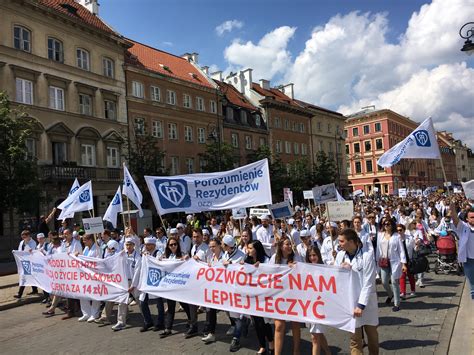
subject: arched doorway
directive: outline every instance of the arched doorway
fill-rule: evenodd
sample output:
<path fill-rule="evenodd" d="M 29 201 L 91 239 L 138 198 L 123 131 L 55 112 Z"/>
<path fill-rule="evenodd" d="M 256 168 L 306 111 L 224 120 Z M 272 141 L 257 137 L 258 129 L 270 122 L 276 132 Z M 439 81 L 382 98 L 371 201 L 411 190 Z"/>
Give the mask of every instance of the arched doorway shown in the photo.
<path fill-rule="evenodd" d="M 381 181 L 377 178 L 373 180 L 374 192 L 374 194 L 379 195 L 383 194 L 382 193 L 382 191 L 380 182 Z"/>

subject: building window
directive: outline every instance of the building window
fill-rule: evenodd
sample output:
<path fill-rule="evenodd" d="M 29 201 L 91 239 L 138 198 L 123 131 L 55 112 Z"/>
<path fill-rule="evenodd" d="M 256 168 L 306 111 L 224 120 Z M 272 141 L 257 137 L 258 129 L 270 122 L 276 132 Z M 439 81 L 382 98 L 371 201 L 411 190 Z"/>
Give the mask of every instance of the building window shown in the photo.
<path fill-rule="evenodd" d="M 170 174 L 173 175 L 178 175 L 179 173 L 179 157 L 174 156 L 172 157 L 171 158 L 171 163 Z"/>
<path fill-rule="evenodd" d="M 200 97 L 196 97 L 196 109 L 199 111 L 205 111 L 204 99 Z"/>
<path fill-rule="evenodd" d="M 171 90 L 167 90 L 167 103 L 172 105 L 176 105 L 176 94 L 175 92 Z"/>
<path fill-rule="evenodd" d="M 240 113 L 240 119 L 242 124 L 248 124 L 247 117 L 247 112 L 243 110 L 241 110 Z"/>
<path fill-rule="evenodd" d="M 176 140 L 178 139 L 177 124 L 175 123 L 168 123 L 168 139 L 172 140 Z"/>
<path fill-rule="evenodd" d="M 366 172 L 373 172 L 373 164 L 372 160 L 366 160 Z"/>
<path fill-rule="evenodd" d="M 262 126 L 261 125 L 261 116 L 259 114 L 255 114 L 254 116 L 255 120 L 255 125 L 258 127 Z"/>
<path fill-rule="evenodd" d="M 144 97 L 144 93 L 143 84 L 139 82 L 135 81 L 132 81 L 132 95 L 135 97 L 139 98 L 143 98 Z"/>
<path fill-rule="evenodd" d="M 348 130 L 346 129 L 344 129 L 344 138 L 347 138 L 348 136 Z"/>
<path fill-rule="evenodd" d="M 67 154 L 66 143 L 64 142 L 52 142 L 53 158 L 53 164 L 57 166 L 59 166 L 63 164 L 63 162 L 67 161 Z"/>
<path fill-rule="evenodd" d="M 19 78 L 16 78 L 16 101 L 20 103 L 27 104 L 33 104 L 33 84 L 31 81 Z"/>
<path fill-rule="evenodd" d="M 63 43 L 55 38 L 49 37 L 48 40 L 48 59 L 58 62 L 63 62 Z"/>
<path fill-rule="evenodd" d="M 152 101 L 156 101 L 157 102 L 161 101 L 161 93 L 160 88 L 155 86 L 151 86 L 150 89 L 150 96 Z"/>
<path fill-rule="evenodd" d="M 144 135 L 145 133 L 145 122 L 143 118 L 135 118 L 134 121 L 135 131 L 135 135 Z"/>
<path fill-rule="evenodd" d="M 294 121 L 292 130 L 295 132 L 297 132 L 299 128 L 298 127 L 299 123 L 295 122 Z"/>
<path fill-rule="evenodd" d="M 259 147 L 262 147 L 267 145 L 266 143 L 266 139 L 264 137 L 260 137 L 259 140 Z"/>
<path fill-rule="evenodd" d="M 163 128 L 162 121 L 158 120 L 153 120 L 152 123 L 152 136 L 156 138 L 163 138 Z"/>
<path fill-rule="evenodd" d="M 329 122 L 327 125 L 327 133 L 331 133 L 331 125 Z"/>
<path fill-rule="evenodd" d="M 48 106 L 52 109 L 57 110 L 64 111 L 64 90 L 60 88 L 52 86 L 50 86 L 49 89 L 49 99 L 50 105 Z"/>
<path fill-rule="evenodd" d="M 32 160 L 36 159 L 36 140 L 32 138 L 28 138 L 25 140 L 26 150 L 26 160 Z"/>
<path fill-rule="evenodd" d="M 322 131 L 322 123 L 321 122 L 317 122 L 317 125 L 318 131 Z"/>
<path fill-rule="evenodd" d="M 194 172 L 194 158 L 186 158 L 186 164 L 187 174 L 193 174 Z"/>
<path fill-rule="evenodd" d="M 118 168 L 120 163 L 119 161 L 119 157 L 118 148 L 114 147 L 107 147 L 107 167 L 112 168 Z"/>
<path fill-rule="evenodd" d="M 274 127 L 276 128 L 280 128 L 281 126 L 281 121 L 279 117 L 275 117 L 274 120 Z"/>
<path fill-rule="evenodd" d="M 187 108 L 191 108 L 192 107 L 192 103 L 191 96 L 187 94 L 184 94 L 183 97 L 183 107 Z"/>
<path fill-rule="evenodd" d="M 304 123 L 300 123 L 300 133 L 305 133 L 306 129 L 305 130 L 305 125 Z"/>
<path fill-rule="evenodd" d="M 287 141 L 285 141 L 285 153 L 287 154 L 291 154 L 291 143 Z"/>
<path fill-rule="evenodd" d="M 346 171 L 347 175 L 351 175 L 351 167 L 350 162 L 346 162 Z"/>
<path fill-rule="evenodd" d="M 350 154 L 350 151 L 349 144 L 346 144 L 345 147 L 345 152 L 346 154 Z"/>
<path fill-rule="evenodd" d="M 104 100 L 104 115 L 106 119 L 115 120 L 116 120 L 116 103 L 113 101 L 108 100 Z"/>
<path fill-rule="evenodd" d="M 383 149 L 383 141 L 380 137 L 380 139 L 376 139 L 376 149 L 378 150 Z"/>
<path fill-rule="evenodd" d="M 286 130 L 290 130 L 290 123 L 288 119 L 285 119 L 284 125 L 285 123 L 284 129 Z"/>
<path fill-rule="evenodd" d="M 376 122 L 375 125 L 375 132 L 379 132 L 383 129 L 381 129 L 381 124 L 380 122 Z"/>
<path fill-rule="evenodd" d="M 356 174 L 361 174 L 362 170 L 361 167 L 361 163 L 360 161 L 356 161 L 355 164 L 355 170 Z"/>
<path fill-rule="evenodd" d="M 295 155 L 298 155 L 299 153 L 299 143 L 294 143 L 293 146 L 293 150 Z"/>
<path fill-rule="evenodd" d="M 352 129 L 352 135 L 354 136 L 358 136 L 359 135 L 358 130 L 358 128 L 356 127 Z"/>
<path fill-rule="evenodd" d="M 282 143 L 279 139 L 278 141 L 277 139 L 275 147 L 275 152 L 277 153 L 281 153 L 282 151 Z"/>
<path fill-rule="evenodd" d="M 354 143 L 354 153 L 360 153 L 360 143 Z"/>
<path fill-rule="evenodd" d="M 103 75 L 110 78 L 114 78 L 114 61 L 109 58 L 104 57 L 102 60 L 103 68 Z"/>
<path fill-rule="evenodd" d="M 323 142 L 321 141 L 319 141 L 319 151 L 322 152 L 323 152 Z"/>
<path fill-rule="evenodd" d="M 90 61 L 89 52 L 83 49 L 79 48 L 76 51 L 77 67 L 81 68 L 81 69 L 89 71 L 90 69 Z"/>
<path fill-rule="evenodd" d="M 207 143 L 206 142 L 206 129 L 201 127 L 199 128 L 198 129 L 198 143 L 203 144 Z"/>
<path fill-rule="evenodd" d="M 370 152 L 371 150 L 371 141 L 365 141 L 364 144 L 365 152 Z"/>
<path fill-rule="evenodd" d="M 29 52 L 31 52 L 31 32 L 27 29 L 21 26 L 14 26 L 14 48 L 24 51 Z"/>
<path fill-rule="evenodd" d="M 83 94 L 79 94 L 79 110 L 80 114 L 87 115 L 92 115 L 92 99 L 90 95 Z"/>
<path fill-rule="evenodd" d="M 217 113 L 217 106 L 216 101 L 212 100 L 210 100 L 210 112 L 213 113 Z"/>
<path fill-rule="evenodd" d="M 207 161 L 206 160 L 201 158 L 200 160 L 199 158 L 199 168 L 201 173 L 205 172 L 205 170 L 207 165 Z"/>
<path fill-rule="evenodd" d="M 96 165 L 95 146 L 90 144 L 82 144 L 81 147 L 81 157 L 82 165 L 85 166 L 94 166 Z"/>
<path fill-rule="evenodd" d="M 251 136 L 246 135 L 245 138 L 245 147 L 247 150 L 251 150 L 253 145 L 252 138 Z"/>
<path fill-rule="evenodd" d="M 238 148 L 239 146 L 239 141 L 238 134 L 236 133 L 232 133 L 231 136 L 231 143 L 234 148 Z"/>
<path fill-rule="evenodd" d="M 231 107 L 226 107 L 226 118 L 227 120 L 232 121 L 234 117 L 233 116 L 233 108 Z"/>
<path fill-rule="evenodd" d="M 333 147 L 332 142 L 328 142 L 328 152 L 331 154 L 333 151 Z"/>
<path fill-rule="evenodd" d="M 363 133 L 365 134 L 369 134 L 370 132 L 370 126 L 368 125 L 364 125 L 363 128 Z"/>
<path fill-rule="evenodd" d="M 301 145 L 301 154 L 303 155 L 307 155 L 308 151 L 307 149 L 307 145 L 303 143 Z"/>
<path fill-rule="evenodd" d="M 191 126 L 185 126 L 185 131 L 184 129 L 185 137 L 185 141 L 188 142 L 192 142 L 193 140 L 193 130 Z"/>

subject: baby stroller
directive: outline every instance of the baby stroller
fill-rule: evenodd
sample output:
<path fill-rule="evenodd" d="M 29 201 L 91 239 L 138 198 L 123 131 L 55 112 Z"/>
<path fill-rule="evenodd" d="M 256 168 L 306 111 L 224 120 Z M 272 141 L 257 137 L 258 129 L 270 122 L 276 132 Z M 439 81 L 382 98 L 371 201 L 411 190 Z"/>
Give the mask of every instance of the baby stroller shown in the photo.
<path fill-rule="evenodd" d="M 457 251 L 456 244 L 457 236 L 454 231 L 450 231 L 442 230 L 439 235 L 436 242 L 437 252 L 437 258 L 434 270 L 436 274 L 443 272 L 448 275 L 451 272 L 456 272 L 459 276 L 461 273 L 461 269 L 460 265 L 457 260 Z"/>

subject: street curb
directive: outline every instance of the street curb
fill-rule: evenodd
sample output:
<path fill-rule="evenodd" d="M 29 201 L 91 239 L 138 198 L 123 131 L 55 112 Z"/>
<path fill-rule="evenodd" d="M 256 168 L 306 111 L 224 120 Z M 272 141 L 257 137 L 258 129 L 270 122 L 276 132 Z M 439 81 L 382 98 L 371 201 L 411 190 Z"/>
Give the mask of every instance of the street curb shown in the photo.
<path fill-rule="evenodd" d="M 19 300 L 12 301 L 12 302 L 0 305 L 0 312 L 6 310 L 22 306 L 28 304 L 34 303 L 38 303 L 43 299 L 43 295 L 38 295 L 40 296 L 32 296 L 27 298 L 23 298 Z"/>
<path fill-rule="evenodd" d="M 460 290 L 460 295 L 456 294 L 451 301 L 450 304 L 454 304 L 458 306 L 448 310 L 448 311 L 438 338 L 439 343 L 434 352 L 435 355 L 443 355 L 447 354 L 450 346 L 451 338 L 453 333 L 456 320 L 460 307 L 463 293 L 466 282 L 464 282 Z"/>
<path fill-rule="evenodd" d="M 3 289 L 15 287 L 15 288 L 18 287 L 19 287 L 19 283 L 17 282 L 15 283 L 8 284 L 2 285 L 0 285 L 0 290 Z"/>

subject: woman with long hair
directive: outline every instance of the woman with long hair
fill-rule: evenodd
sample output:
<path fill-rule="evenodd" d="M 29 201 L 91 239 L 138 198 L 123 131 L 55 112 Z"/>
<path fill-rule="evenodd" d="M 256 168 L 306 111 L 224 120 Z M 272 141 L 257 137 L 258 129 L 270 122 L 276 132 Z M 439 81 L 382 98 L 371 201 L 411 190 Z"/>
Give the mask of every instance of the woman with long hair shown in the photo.
<path fill-rule="evenodd" d="M 245 253 L 247 253 L 247 247 L 249 243 L 253 241 L 252 234 L 251 230 L 250 230 L 246 228 L 242 230 L 241 235 L 240 242 L 238 248 L 244 252 Z"/>

